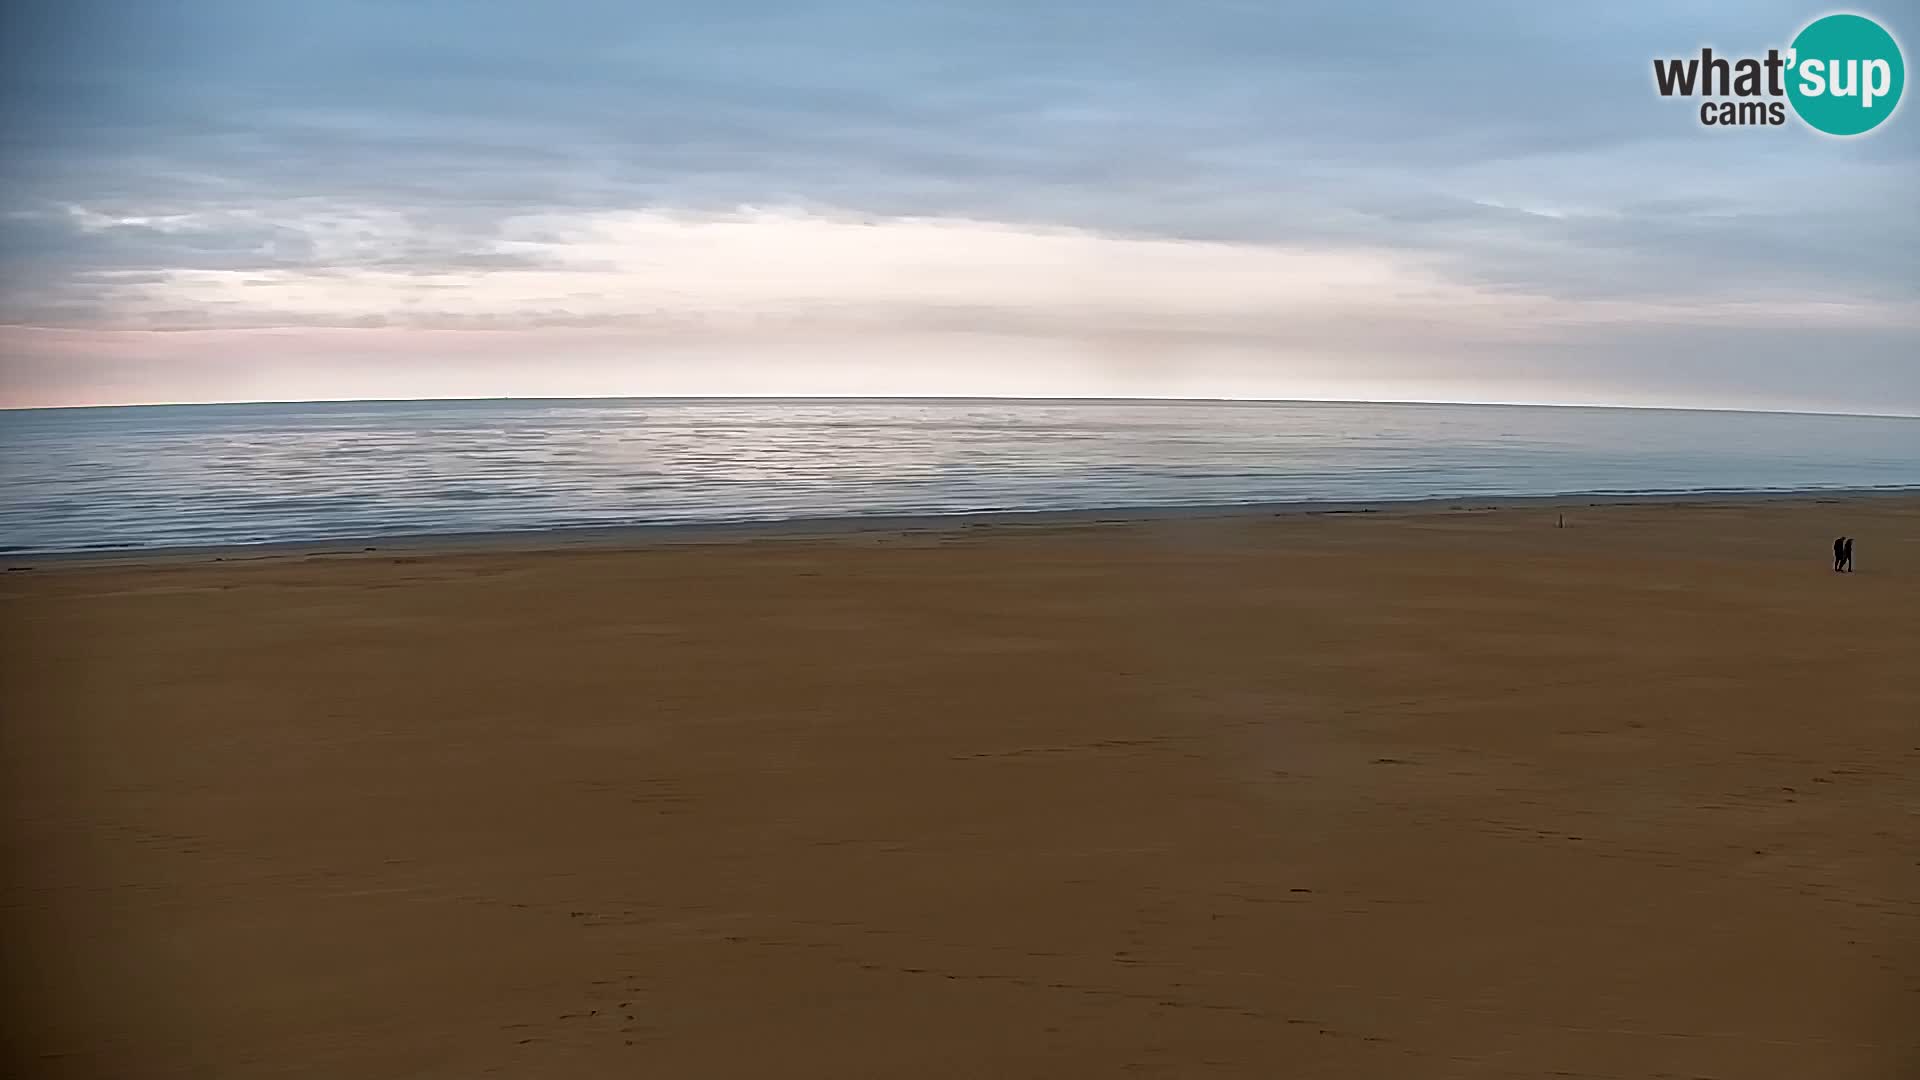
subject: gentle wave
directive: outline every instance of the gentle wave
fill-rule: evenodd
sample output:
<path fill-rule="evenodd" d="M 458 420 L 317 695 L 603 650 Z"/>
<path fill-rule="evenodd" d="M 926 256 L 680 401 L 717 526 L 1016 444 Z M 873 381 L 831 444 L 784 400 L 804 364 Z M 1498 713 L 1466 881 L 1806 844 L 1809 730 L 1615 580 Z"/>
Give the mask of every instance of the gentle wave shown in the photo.
<path fill-rule="evenodd" d="M 1321 403 L 970 401 L 581 400 L 328 403 L 19 411 L 0 414 L 6 485 L 0 491 L 0 551 L 73 551 L 660 524 L 693 524 L 880 515 L 1402 500 L 1441 497 L 1813 491 L 1920 488 L 1920 419 L 1605 409 Z"/>

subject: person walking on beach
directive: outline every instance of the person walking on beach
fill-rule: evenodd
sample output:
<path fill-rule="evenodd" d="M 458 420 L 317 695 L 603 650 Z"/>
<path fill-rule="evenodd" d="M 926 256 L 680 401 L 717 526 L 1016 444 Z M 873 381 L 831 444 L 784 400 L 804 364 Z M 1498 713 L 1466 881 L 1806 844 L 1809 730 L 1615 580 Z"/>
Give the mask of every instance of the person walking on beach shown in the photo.
<path fill-rule="evenodd" d="M 1854 552 L 1853 554 L 1854 538 L 1845 536 L 1842 540 L 1841 559 L 1842 570 L 1848 573 L 1853 572 Z"/>
<path fill-rule="evenodd" d="M 1836 538 L 1833 542 L 1833 572 L 1842 572 L 1847 548 L 1847 538 L 1843 536 Z"/>

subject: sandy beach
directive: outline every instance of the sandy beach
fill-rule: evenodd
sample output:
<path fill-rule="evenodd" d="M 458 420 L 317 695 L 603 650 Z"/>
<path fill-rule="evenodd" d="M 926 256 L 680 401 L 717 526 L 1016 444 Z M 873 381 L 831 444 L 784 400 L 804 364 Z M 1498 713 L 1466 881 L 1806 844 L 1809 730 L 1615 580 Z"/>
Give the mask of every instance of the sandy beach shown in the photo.
<path fill-rule="evenodd" d="M 1920 498 L 1812 498 L 923 526 L 540 550 L 541 543 L 14 563 L 4 578 L 9 1036 L 19 1076 L 282 1077 L 1542 1077 L 1903 1078 L 1920 1069 Z M 1858 573 L 1829 572 L 1831 538 L 1858 537 Z"/>

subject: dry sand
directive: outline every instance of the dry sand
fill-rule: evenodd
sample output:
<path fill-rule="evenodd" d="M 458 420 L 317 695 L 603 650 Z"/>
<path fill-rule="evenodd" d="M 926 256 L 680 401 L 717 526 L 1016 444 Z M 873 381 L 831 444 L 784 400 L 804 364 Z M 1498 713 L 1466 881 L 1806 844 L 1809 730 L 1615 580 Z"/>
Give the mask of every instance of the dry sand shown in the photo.
<path fill-rule="evenodd" d="M 1920 499 L 1664 505 L 1550 507 L 1040 525 L 669 543 L 622 551 L 424 551 L 41 565 L 5 575 L 10 1033 L 25 1076 L 576 1077 L 1915 1077 L 1920 1061 Z M 1859 536 L 1859 573 L 1828 572 L 1830 538 Z"/>

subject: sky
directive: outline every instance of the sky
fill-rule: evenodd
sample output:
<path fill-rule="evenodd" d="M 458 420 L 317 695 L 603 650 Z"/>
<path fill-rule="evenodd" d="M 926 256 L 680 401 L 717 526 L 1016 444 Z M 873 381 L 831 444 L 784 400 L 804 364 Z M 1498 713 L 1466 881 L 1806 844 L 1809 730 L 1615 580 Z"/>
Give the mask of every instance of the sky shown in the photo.
<path fill-rule="evenodd" d="M 682 394 L 1115 396 L 1543 402 L 1920 414 L 1920 120 L 1910 103 L 1867 137 L 1832 139 L 1801 125 L 1716 129 L 1652 87 L 1654 57 L 1764 54 L 1828 7 L 1765 3 L 1282 3 L 1251 0 L 964 0 L 668 4 L 451 0 L 11 0 L 0 20 L 0 406 L 245 400 Z M 1920 2 L 1850 9 L 1877 17 L 1915 54 Z"/>

